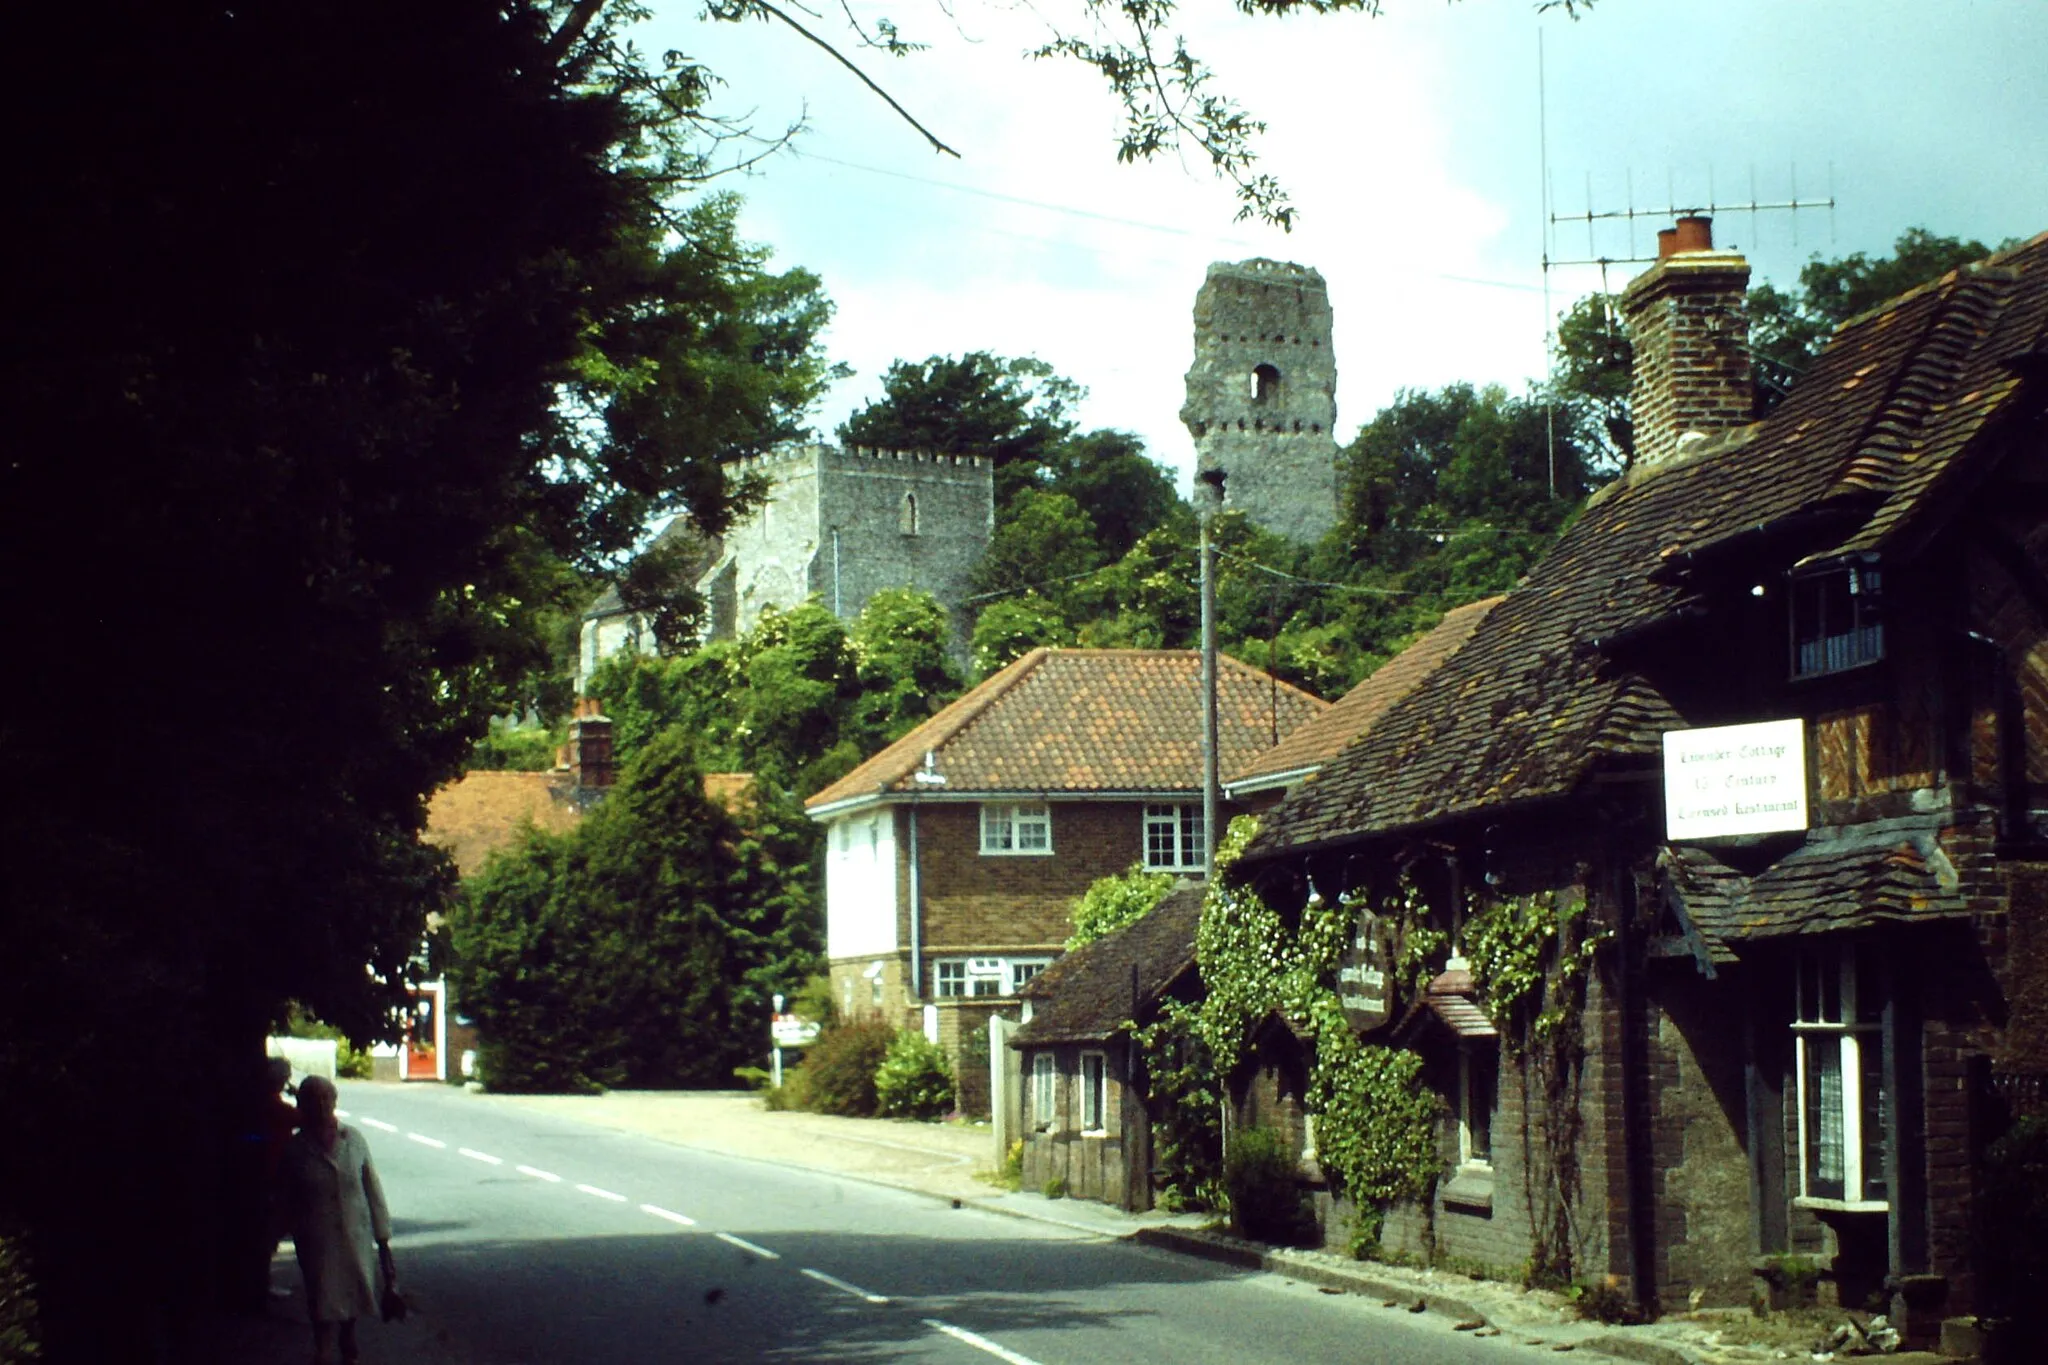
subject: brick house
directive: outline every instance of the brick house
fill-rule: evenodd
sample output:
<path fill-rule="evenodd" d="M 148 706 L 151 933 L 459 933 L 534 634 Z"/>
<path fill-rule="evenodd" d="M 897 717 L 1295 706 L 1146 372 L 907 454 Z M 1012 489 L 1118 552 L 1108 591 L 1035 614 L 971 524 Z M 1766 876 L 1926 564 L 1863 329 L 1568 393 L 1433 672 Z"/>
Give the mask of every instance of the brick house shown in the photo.
<path fill-rule="evenodd" d="M 1854 1308 L 1882 1300 L 1912 1340 L 1929 1341 L 1943 1317 L 1981 1312 L 1983 1267 L 1974 1238 L 1978 1164 L 2013 1106 L 2041 1088 L 2042 954 L 2048 833 L 2048 235 L 1922 287 L 1848 323 L 1778 409 L 1752 423 L 1743 303 L 1749 268 L 1694 217 L 1663 236 L 1661 259 L 1621 299 L 1635 348 L 1636 468 L 1606 489 L 1437 673 L 1269 812 L 1245 871 L 1331 895 L 1410 871 L 1453 936 L 1475 906 L 1542 891 L 1580 900 L 1601 931 L 1570 1068 L 1532 1075 L 1480 1006 L 1485 984 L 1455 955 L 1418 999 L 1397 1002 L 1374 1037 L 1421 1051 L 1445 1103 L 1445 1179 L 1386 1224 L 1389 1243 L 1507 1267 L 1524 1265 L 1561 1226 L 1574 1274 L 1611 1279 L 1643 1306 L 1749 1301 L 1774 1257 L 1808 1257 L 1827 1294 Z M 1689 794 L 1700 772 L 1715 774 L 1710 800 Z"/>
<path fill-rule="evenodd" d="M 807 801 L 807 814 L 825 826 L 828 953 L 834 1000 L 847 1013 L 873 1012 L 934 1035 L 958 1062 L 962 1042 L 996 1011 L 1014 1014 L 1019 988 L 1058 957 L 1071 931 L 1071 903 L 1094 881 L 1137 865 L 1198 874 L 1204 863 L 1200 772 L 1200 658 L 1195 651 L 1040 649 L 1025 655 Z M 1227 772 L 1327 708 L 1327 703 L 1225 656 L 1218 661 L 1219 764 Z M 955 1067 L 963 1083 L 972 1084 L 977 1067 Z"/>
<path fill-rule="evenodd" d="M 1138 1212 L 1153 1207 L 1151 1124 L 1143 1072 L 1130 1029 L 1150 1022 L 1165 997 L 1193 998 L 1200 993 L 1195 968 L 1195 945 L 1202 904 L 1202 884 L 1184 881 L 1141 919 L 1068 953 L 1022 987 L 1026 1018 L 1011 1043 L 1021 1054 L 1023 1088 L 1023 1187 L 1036 1191 L 1057 1178 L 1069 1197 L 1097 1200 Z"/>

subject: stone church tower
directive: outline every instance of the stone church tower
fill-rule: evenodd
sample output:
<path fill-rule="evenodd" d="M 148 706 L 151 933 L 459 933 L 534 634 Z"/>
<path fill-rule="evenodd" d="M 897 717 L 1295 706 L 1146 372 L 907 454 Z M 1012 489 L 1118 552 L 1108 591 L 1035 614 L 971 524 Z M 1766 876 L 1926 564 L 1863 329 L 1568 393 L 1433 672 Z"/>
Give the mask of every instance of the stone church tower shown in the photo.
<path fill-rule="evenodd" d="M 1223 470 L 1226 476 L 1226 506 L 1242 509 L 1259 526 L 1298 542 L 1316 541 L 1336 522 L 1338 510 L 1332 318 L 1325 282 L 1317 270 L 1290 263 L 1255 259 L 1210 265 L 1194 307 L 1195 355 L 1186 377 L 1186 400 L 1180 415 L 1196 442 L 1198 471 Z"/>

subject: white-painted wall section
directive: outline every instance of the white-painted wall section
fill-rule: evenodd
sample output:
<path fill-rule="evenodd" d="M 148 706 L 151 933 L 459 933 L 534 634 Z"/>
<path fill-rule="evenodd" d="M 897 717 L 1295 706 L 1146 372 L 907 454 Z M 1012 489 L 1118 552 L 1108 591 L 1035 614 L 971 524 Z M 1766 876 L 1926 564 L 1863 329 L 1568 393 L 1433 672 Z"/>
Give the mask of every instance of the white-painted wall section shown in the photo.
<path fill-rule="evenodd" d="M 898 950 L 897 923 L 896 854 L 892 814 L 887 810 L 845 816 L 827 825 L 827 921 L 828 955 L 834 959 L 892 952 Z"/>

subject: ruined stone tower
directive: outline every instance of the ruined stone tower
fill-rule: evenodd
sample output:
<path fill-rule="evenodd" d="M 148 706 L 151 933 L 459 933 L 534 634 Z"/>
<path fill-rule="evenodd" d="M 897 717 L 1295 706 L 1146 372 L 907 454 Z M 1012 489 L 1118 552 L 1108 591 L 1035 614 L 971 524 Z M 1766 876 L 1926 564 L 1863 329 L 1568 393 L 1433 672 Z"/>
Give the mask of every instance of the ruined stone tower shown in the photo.
<path fill-rule="evenodd" d="M 1180 415 L 1196 441 L 1198 470 L 1222 469 L 1226 476 L 1226 506 L 1240 509 L 1263 528 L 1297 541 L 1316 541 L 1335 523 L 1338 510 L 1332 319 L 1325 283 L 1318 271 L 1292 263 L 1255 259 L 1211 265 L 1196 300 L 1194 361 L 1186 377 L 1186 400 Z"/>

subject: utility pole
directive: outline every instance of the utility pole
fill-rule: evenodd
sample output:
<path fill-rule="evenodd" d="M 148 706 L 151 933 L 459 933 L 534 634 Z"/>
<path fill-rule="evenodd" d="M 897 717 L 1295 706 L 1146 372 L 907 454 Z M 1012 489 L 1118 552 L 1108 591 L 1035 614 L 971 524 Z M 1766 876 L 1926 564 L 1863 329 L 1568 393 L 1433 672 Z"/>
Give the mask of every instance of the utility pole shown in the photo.
<path fill-rule="evenodd" d="M 1212 530 L 1213 517 L 1223 501 L 1226 475 L 1219 467 L 1198 472 L 1199 545 L 1201 686 L 1203 696 L 1202 779 L 1205 882 L 1213 882 L 1219 833 L 1217 826 L 1219 787 L 1218 665 L 1215 629 L 1215 555 Z"/>

